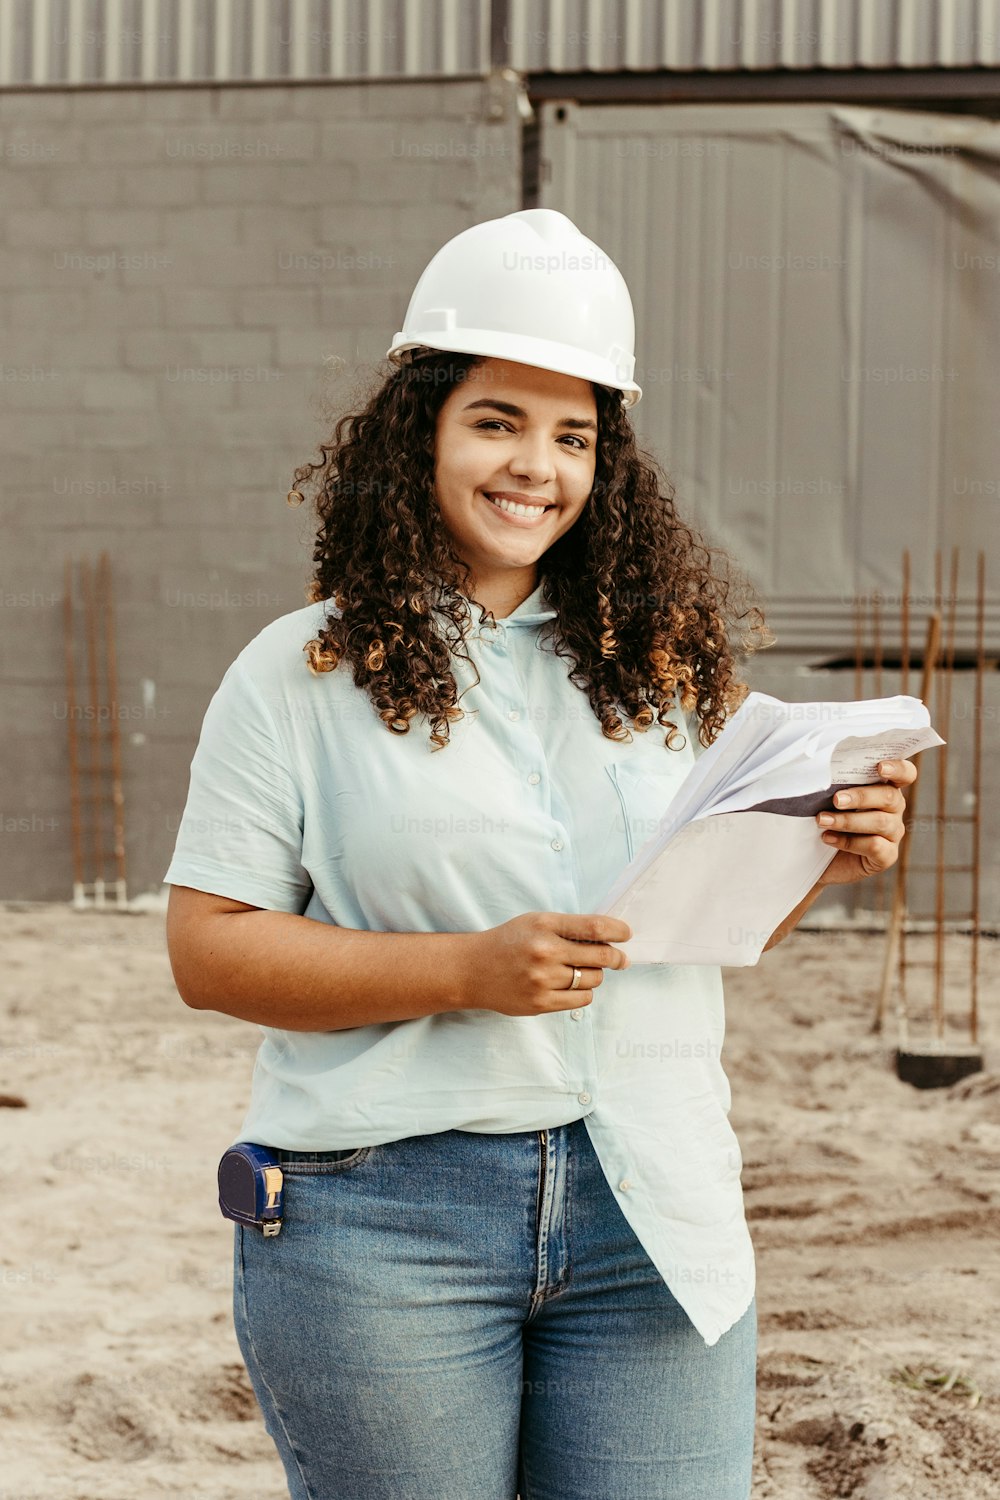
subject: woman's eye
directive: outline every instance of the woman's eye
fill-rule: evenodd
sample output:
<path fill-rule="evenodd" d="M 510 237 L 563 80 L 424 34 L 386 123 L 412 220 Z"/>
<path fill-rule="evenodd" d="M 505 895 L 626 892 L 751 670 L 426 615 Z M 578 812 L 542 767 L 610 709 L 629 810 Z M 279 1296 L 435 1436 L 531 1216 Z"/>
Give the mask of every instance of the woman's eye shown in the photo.
<path fill-rule="evenodd" d="M 493 428 L 500 427 L 510 431 L 509 425 L 500 419 L 483 419 L 474 424 L 478 428 Z M 569 437 L 573 444 L 578 446 L 578 451 L 585 451 L 588 445 L 585 441 L 573 434 L 566 434 L 565 437 Z"/>

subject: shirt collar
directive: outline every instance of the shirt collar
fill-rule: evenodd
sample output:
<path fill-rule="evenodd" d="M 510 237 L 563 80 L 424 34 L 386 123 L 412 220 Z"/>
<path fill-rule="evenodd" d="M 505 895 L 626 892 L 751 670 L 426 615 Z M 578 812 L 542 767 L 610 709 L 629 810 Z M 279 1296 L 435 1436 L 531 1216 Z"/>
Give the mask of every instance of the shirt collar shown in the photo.
<path fill-rule="evenodd" d="M 524 627 L 534 627 L 557 616 L 557 611 L 544 596 L 544 578 L 536 587 L 531 594 L 524 599 L 511 614 L 497 619 L 496 626 L 505 628 Z M 478 628 L 487 633 L 496 628 L 487 620 Z M 470 604 L 470 610 L 476 619 L 475 609 Z"/>
<path fill-rule="evenodd" d="M 533 626 L 555 617 L 557 612 L 545 596 L 544 578 L 529 596 L 509 615 L 498 621 L 508 627 L 515 626 Z"/>

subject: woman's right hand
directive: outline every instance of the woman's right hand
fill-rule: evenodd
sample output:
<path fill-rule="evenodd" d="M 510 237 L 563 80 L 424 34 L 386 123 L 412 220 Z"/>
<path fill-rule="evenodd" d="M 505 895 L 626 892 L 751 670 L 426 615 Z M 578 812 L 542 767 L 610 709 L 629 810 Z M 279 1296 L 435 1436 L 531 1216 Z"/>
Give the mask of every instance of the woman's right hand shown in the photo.
<path fill-rule="evenodd" d="M 603 982 L 603 968 L 623 969 L 629 966 L 629 956 L 611 944 L 629 940 L 633 932 L 625 921 L 602 914 L 571 914 L 555 912 L 528 912 L 476 935 L 472 970 L 468 979 L 466 1008 L 493 1010 L 510 1016 L 534 1016 L 590 1005 L 591 991 Z M 582 970 L 579 988 L 570 991 L 574 966 Z"/>

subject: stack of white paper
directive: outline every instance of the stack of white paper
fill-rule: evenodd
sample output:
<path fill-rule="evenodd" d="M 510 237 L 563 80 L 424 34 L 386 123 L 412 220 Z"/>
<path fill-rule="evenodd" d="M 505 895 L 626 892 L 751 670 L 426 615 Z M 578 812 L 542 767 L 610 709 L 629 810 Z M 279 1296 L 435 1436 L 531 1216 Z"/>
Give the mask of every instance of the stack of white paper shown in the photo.
<path fill-rule="evenodd" d="M 945 743 L 931 726 L 924 703 L 906 695 L 854 702 L 786 703 L 762 693 L 750 693 L 713 744 L 704 750 L 648 840 L 618 878 L 597 910 L 624 919 L 634 931 L 631 940 L 617 943 L 635 964 L 704 964 L 740 966 L 755 964 L 773 931 L 810 890 L 838 850 L 824 843 L 814 815 L 833 806 L 832 797 L 841 786 L 879 782 L 877 764 Z"/>

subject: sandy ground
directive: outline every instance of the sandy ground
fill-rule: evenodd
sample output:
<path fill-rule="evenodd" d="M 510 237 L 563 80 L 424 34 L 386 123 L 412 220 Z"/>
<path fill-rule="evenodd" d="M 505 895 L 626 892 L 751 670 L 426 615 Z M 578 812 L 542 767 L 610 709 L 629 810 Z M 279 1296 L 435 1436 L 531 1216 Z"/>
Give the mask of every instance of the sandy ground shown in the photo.
<path fill-rule="evenodd" d="M 231 1226 L 217 1212 L 215 1174 L 218 1157 L 243 1118 L 257 1029 L 219 1014 L 187 1010 L 172 988 L 160 914 L 121 915 L 11 906 L 0 912 L 2 1008 L 0 1090 L 26 1101 L 0 1110 L 4 1226 L 0 1254 L 5 1333 L 0 1408 L 5 1430 L 3 1500 L 138 1500 L 165 1495 L 214 1500 L 285 1500 L 284 1475 L 249 1386 L 231 1323 Z M 758 1258 L 760 1327 L 758 1433 L 753 1500 L 809 1500 L 847 1495 L 872 1500 L 984 1500 L 1000 1487 L 1000 1175 L 1000 1026 L 996 1014 L 1000 943 L 981 944 L 984 1073 L 949 1090 L 917 1091 L 896 1079 L 889 1054 L 897 1035 L 872 1036 L 870 1020 L 884 942 L 876 935 L 797 932 L 753 969 L 727 971 L 726 1069 L 733 1087 L 732 1120 L 742 1145 L 747 1208 Z M 897 1378 L 904 1367 L 924 1375 L 908 1385 Z"/>

